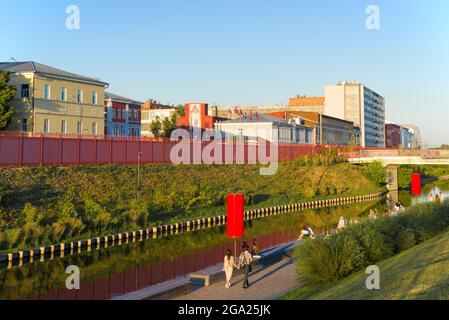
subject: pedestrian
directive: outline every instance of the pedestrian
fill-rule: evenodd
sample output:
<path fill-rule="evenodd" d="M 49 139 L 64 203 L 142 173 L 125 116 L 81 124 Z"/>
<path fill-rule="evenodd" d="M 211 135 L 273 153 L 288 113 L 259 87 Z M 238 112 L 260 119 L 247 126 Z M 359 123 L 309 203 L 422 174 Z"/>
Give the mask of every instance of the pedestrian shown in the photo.
<path fill-rule="evenodd" d="M 436 194 L 434 201 L 434 202 L 439 203 L 441 202 L 440 198 L 438 194 Z"/>
<path fill-rule="evenodd" d="M 337 234 L 338 233 L 348 225 L 348 222 L 346 218 L 342 216 L 341 216 L 338 223 L 336 230 Z"/>
<path fill-rule="evenodd" d="M 309 225 L 305 224 L 303 227 L 303 228 L 299 237 L 298 240 L 303 240 L 304 238 L 308 239 L 306 238 L 314 239 L 315 234 L 314 233 L 312 229 Z"/>
<path fill-rule="evenodd" d="M 244 274 L 243 284 L 243 288 L 245 289 L 249 287 L 249 281 L 248 279 L 251 265 L 252 261 L 252 257 L 249 251 L 249 247 L 244 245 L 242 247 L 242 251 L 239 258 L 239 268 L 243 270 Z"/>
<path fill-rule="evenodd" d="M 232 287 L 231 286 L 231 280 L 233 273 L 233 269 L 239 267 L 235 264 L 234 257 L 230 249 L 229 248 L 226 252 L 224 259 L 224 263 L 223 270 L 225 272 L 226 276 L 226 283 L 225 287 L 228 288 Z"/>
<path fill-rule="evenodd" d="M 257 244 L 257 240 L 255 239 L 254 238 L 253 243 L 251 253 L 254 259 L 255 258 L 260 258 L 259 254 L 260 252 L 260 250 Z"/>

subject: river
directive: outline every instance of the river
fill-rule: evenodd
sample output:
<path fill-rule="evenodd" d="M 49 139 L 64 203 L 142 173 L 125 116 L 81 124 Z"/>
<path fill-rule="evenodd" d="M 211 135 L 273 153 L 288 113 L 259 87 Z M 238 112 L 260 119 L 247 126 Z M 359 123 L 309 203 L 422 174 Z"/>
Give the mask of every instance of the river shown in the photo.
<path fill-rule="evenodd" d="M 225 225 L 208 229 L 173 235 L 155 239 L 145 239 L 132 243 L 111 246 L 65 257 L 49 257 L 45 259 L 38 259 L 32 262 L 25 261 L 19 265 L 0 265 L 0 299 L 93 300 L 105 300 L 170 280 L 178 278 L 222 262 L 225 250 L 234 248 L 233 242 L 225 237 Z M 316 233 L 320 233 L 327 229 L 334 229 L 341 215 L 351 220 L 367 217 L 372 209 L 376 209 L 380 212 L 388 211 L 387 200 L 376 201 L 335 207 L 307 210 L 274 216 L 247 222 L 245 226 L 245 239 L 249 244 L 255 238 L 262 250 L 293 241 L 297 238 L 302 225 L 306 223 L 313 227 Z M 407 191 L 401 191 L 396 197 L 407 206 L 429 201 L 428 194 L 441 192 L 445 198 L 449 199 L 449 181 L 442 181 L 423 186 L 423 195 L 414 197 Z M 80 290 L 65 290 L 66 266 L 75 265 L 80 269 L 81 279 Z M 243 239 L 237 243 L 237 247 L 241 246 Z"/>

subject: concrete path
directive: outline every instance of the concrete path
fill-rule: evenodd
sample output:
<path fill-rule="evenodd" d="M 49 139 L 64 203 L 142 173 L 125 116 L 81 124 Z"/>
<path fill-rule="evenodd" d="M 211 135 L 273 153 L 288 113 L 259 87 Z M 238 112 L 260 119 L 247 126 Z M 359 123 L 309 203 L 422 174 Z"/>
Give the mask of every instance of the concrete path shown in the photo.
<path fill-rule="evenodd" d="M 247 289 L 243 289 L 242 286 L 243 275 L 239 275 L 234 277 L 231 282 L 232 286 L 230 289 L 225 288 L 225 282 L 217 282 L 208 287 L 202 287 L 196 288 L 189 294 L 176 297 L 177 300 L 274 300 L 294 289 L 299 286 L 296 270 L 296 265 L 291 257 L 286 256 L 277 262 L 262 269 L 254 271 L 249 277 L 250 287 Z"/>

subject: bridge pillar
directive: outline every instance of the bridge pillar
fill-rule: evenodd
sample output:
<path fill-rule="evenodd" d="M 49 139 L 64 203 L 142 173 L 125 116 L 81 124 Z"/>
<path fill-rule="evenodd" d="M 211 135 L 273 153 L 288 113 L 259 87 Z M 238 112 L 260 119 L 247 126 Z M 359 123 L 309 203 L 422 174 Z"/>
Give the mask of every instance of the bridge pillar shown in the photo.
<path fill-rule="evenodd" d="M 401 166 L 397 165 L 388 165 L 387 168 L 387 187 L 388 191 L 392 192 L 393 191 L 398 191 L 399 187 L 398 186 L 398 168 Z"/>

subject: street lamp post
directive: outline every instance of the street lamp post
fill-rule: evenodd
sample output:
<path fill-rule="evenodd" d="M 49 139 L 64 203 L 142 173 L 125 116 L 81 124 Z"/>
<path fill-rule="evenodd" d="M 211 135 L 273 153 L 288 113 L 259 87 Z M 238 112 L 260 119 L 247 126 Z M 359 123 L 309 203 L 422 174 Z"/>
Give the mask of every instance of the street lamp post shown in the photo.
<path fill-rule="evenodd" d="M 139 151 L 138 156 L 138 166 L 137 183 L 137 201 L 139 201 L 140 197 L 140 162 L 142 154 L 143 153 Z"/>

